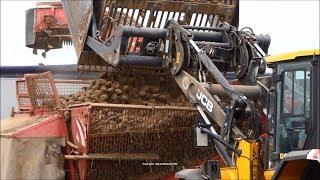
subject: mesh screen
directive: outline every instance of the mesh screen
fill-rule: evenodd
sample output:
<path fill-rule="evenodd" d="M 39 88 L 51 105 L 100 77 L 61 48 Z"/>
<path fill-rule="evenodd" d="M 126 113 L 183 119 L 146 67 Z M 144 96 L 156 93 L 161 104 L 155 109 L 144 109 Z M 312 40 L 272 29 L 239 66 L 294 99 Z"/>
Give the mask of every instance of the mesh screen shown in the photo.
<path fill-rule="evenodd" d="M 30 100 L 32 107 L 33 110 L 43 109 L 50 110 L 56 110 L 59 106 L 60 108 L 60 100 L 53 80 L 52 75 L 49 71 L 44 73 L 32 74 L 26 74 L 25 77 L 26 82 Z"/>
<path fill-rule="evenodd" d="M 126 154 L 135 153 L 150 154 L 150 153 L 158 155 L 160 159 L 156 161 L 152 161 L 152 163 L 178 163 L 175 165 L 150 165 L 143 164 L 151 160 L 125 160 L 121 159 L 109 160 L 89 160 L 87 172 L 88 179 L 103 179 L 107 178 L 116 179 L 120 179 L 139 176 L 144 177 L 152 175 L 167 174 L 171 172 L 175 172 L 183 167 L 191 167 L 215 153 L 214 149 L 201 149 L 194 146 L 195 142 L 194 119 L 198 114 L 196 110 L 192 108 L 184 108 L 165 106 L 152 108 L 145 106 L 124 105 L 92 104 L 90 111 L 88 129 L 88 154 L 103 154 L 118 153 Z M 76 114 L 71 115 L 76 117 Z"/>
<path fill-rule="evenodd" d="M 54 80 L 54 83 L 56 87 L 59 97 L 62 98 L 73 94 L 80 91 L 83 87 L 89 87 L 91 82 L 92 81 L 84 80 Z M 22 111 L 30 110 L 31 108 L 31 104 L 29 96 L 27 84 L 25 79 L 20 79 L 16 81 L 16 87 L 17 99 L 20 113 Z M 40 83 L 37 87 L 38 88 L 47 88 L 51 89 L 51 86 L 50 88 L 45 85 L 48 80 L 43 79 L 40 81 L 44 81 L 44 83 Z M 35 85 L 31 85 L 36 82 L 32 81 L 30 85 L 34 87 Z M 39 79 L 35 81 L 37 81 L 41 80 Z"/>

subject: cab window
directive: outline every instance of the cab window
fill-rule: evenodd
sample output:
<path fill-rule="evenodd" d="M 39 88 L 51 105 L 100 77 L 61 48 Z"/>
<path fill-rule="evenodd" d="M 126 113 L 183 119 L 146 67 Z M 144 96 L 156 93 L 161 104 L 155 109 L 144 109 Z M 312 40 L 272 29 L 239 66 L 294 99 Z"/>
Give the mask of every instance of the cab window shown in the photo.
<path fill-rule="evenodd" d="M 285 153 L 296 150 L 302 150 L 304 146 L 306 140 L 308 127 L 308 119 L 310 115 L 310 72 L 303 70 L 290 70 L 283 73 L 281 98 L 281 111 L 278 126 L 279 144 L 278 142 L 279 149 L 281 153 Z"/>

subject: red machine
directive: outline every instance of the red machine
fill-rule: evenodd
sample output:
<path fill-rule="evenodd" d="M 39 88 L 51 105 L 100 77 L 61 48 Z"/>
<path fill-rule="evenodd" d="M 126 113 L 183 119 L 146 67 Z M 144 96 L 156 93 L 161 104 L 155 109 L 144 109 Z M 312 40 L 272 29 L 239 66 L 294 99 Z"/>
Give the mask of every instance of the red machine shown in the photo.
<path fill-rule="evenodd" d="M 171 162 L 174 164 L 185 164 L 186 166 L 193 167 L 193 163 L 205 158 L 208 153 L 203 153 L 200 149 L 184 142 L 194 140 L 192 123 L 197 114 L 195 108 L 167 106 L 150 106 L 119 104 L 90 103 L 74 105 L 70 107 L 71 113 L 71 124 L 69 140 L 74 144 L 73 149 L 69 154 L 65 156 L 68 163 L 75 163 L 75 171 L 79 179 L 103 179 L 107 177 L 109 179 L 124 179 L 127 177 L 133 177 L 137 179 L 146 179 L 152 170 L 158 174 L 153 174 L 153 178 L 158 177 L 164 179 L 168 179 L 170 175 L 173 175 L 179 166 L 175 165 L 170 166 L 144 165 L 142 164 L 160 162 Z M 114 120 L 120 121 L 124 123 L 134 119 L 142 122 L 136 126 L 134 130 L 129 132 L 125 124 L 112 126 Z M 161 118 L 166 119 L 166 128 L 156 127 L 154 122 L 161 122 Z M 180 161 L 182 159 L 188 159 L 188 163 Z M 147 127 L 154 124 L 154 127 Z M 213 150 L 208 152 L 213 154 Z M 180 156 L 181 159 L 175 158 Z"/>
<path fill-rule="evenodd" d="M 12 117 L 8 120 L 4 120 L 1 124 L 1 167 L 1 179 L 55 179 L 64 177 L 64 165 L 63 153 L 64 149 L 60 148 L 65 146 L 65 139 L 67 136 L 67 129 L 64 112 L 58 110 L 61 106 L 60 100 L 55 87 L 51 73 L 43 73 L 39 74 L 29 74 L 25 75 L 25 80 L 19 80 L 17 83 L 17 95 L 19 107 L 19 113 L 12 112 Z M 40 169 L 35 171 L 35 169 Z"/>
<path fill-rule="evenodd" d="M 55 85 L 54 81 L 50 72 L 34 74 L 25 74 L 24 79 L 16 80 L 16 90 L 18 105 L 18 113 L 12 112 L 12 117 L 18 119 L 38 119 L 34 121 L 28 120 L 28 124 L 32 124 L 32 127 L 24 129 L 20 131 L 13 131 L 16 133 L 9 133 L 11 137 L 19 138 L 20 137 L 45 137 L 50 136 L 65 137 L 67 133 L 66 128 L 64 117 L 63 113 L 56 110 L 61 109 L 61 104 L 59 95 Z"/>
<path fill-rule="evenodd" d="M 42 49 L 46 51 L 42 54 L 45 58 L 45 53 L 51 49 L 55 49 L 62 48 L 62 43 L 71 44 L 71 39 L 69 33 L 68 24 L 64 14 L 63 8 L 61 2 L 40 2 L 42 3 L 37 3 L 37 7 L 26 11 L 26 46 L 34 49 L 33 53 L 37 55 L 37 49 Z"/>
<path fill-rule="evenodd" d="M 17 81 L 17 95 L 19 112 L 12 114 L 12 118 L 8 122 L 8 126 L 1 130 L 1 137 L 10 148 L 29 146 L 27 152 L 37 155 L 22 161 L 26 163 L 39 158 L 41 162 L 46 162 L 48 157 L 33 152 L 47 151 L 47 147 L 55 146 L 55 153 L 50 158 L 59 163 L 54 164 L 44 172 L 52 171 L 56 173 L 48 177 L 44 173 L 30 174 L 17 170 L 18 166 L 17 161 L 5 161 L 10 170 L 4 170 L 5 178 L 32 178 L 55 179 L 61 177 L 68 179 L 88 179 L 110 177 L 114 178 L 127 176 L 139 178 L 150 176 L 150 170 L 158 172 L 157 177 L 168 179 L 172 178 L 178 167 L 173 164 L 183 164 L 189 167 L 194 167 L 196 162 L 203 160 L 210 154 L 214 153 L 214 148 L 204 153 L 186 141 L 194 141 L 193 122 L 197 114 L 196 109 L 189 107 L 163 106 L 148 106 L 119 104 L 89 103 L 73 105 L 66 110 L 60 102 L 61 95 L 69 95 L 65 94 L 67 88 L 62 86 L 71 85 L 73 90 L 78 91 L 74 82 L 53 80 L 51 72 L 35 74 L 28 74 L 22 79 Z M 146 163 L 153 163 L 156 162 L 173 162 L 172 166 L 155 166 L 142 165 Z M 129 130 L 125 123 L 134 120 L 140 120 L 134 130 Z M 16 155 L 23 158 L 28 158 L 11 149 L 5 151 L 9 157 Z M 23 164 L 24 169 L 34 170 L 41 169 L 38 165 L 30 166 Z M 111 127 L 110 122 L 114 120 L 123 122 L 123 126 L 117 125 Z M 29 139 L 24 144 L 20 144 L 25 138 Z M 87 86 L 89 82 L 83 82 L 82 86 Z M 18 174 L 12 174 L 12 169 L 16 170 Z M 65 165 L 59 167 L 60 163 Z"/>

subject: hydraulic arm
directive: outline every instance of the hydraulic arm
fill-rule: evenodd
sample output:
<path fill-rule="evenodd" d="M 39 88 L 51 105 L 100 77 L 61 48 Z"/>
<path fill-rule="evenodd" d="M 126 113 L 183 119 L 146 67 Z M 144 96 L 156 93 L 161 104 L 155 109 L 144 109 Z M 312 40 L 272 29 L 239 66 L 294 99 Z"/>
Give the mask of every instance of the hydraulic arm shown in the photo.
<path fill-rule="evenodd" d="M 239 128 L 235 126 L 233 122 L 236 109 L 244 110 L 248 107 L 252 112 L 253 120 L 256 112 L 254 105 L 242 94 L 236 92 L 218 68 L 208 56 L 205 50 L 200 49 L 193 39 L 193 34 L 175 21 L 169 20 L 167 26 L 169 33 L 167 40 L 168 44 L 167 60 L 172 62 L 171 72 L 179 86 L 190 101 L 199 111 L 204 121 L 211 128 L 209 128 L 215 139 L 215 145 L 217 150 L 227 165 L 231 166 L 233 163 L 226 150 L 227 145 L 226 144 L 234 142 L 235 138 L 248 138 L 248 135 L 243 133 Z M 264 53 L 252 38 L 253 36 L 247 36 L 247 33 L 235 32 L 232 33 L 239 34 L 239 41 L 253 42 L 249 44 L 253 51 L 257 55 L 255 59 L 249 60 L 240 60 L 243 61 L 249 61 L 249 67 L 251 68 L 246 71 L 255 71 L 255 74 L 250 74 L 251 78 L 250 80 L 256 80 L 256 77 L 261 69 L 265 69 L 265 61 L 262 56 Z M 231 100 L 231 103 L 227 111 L 223 110 L 217 101 L 217 98 L 206 89 L 206 73 L 210 73 L 215 80 L 224 90 Z M 198 63 L 199 69 L 197 69 L 199 75 L 198 79 L 188 74 L 187 70 L 191 63 Z M 219 136 L 212 125 L 207 115 L 221 127 L 221 132 Z M 239 53 L 241 54 L 248 50 L 245 48 Z M 242 58 L 249 58 L 247 56 Z M 249 74 L 247 72 L 243 74 Z M 225 143 L 220 142 L 225 141 Z"/>

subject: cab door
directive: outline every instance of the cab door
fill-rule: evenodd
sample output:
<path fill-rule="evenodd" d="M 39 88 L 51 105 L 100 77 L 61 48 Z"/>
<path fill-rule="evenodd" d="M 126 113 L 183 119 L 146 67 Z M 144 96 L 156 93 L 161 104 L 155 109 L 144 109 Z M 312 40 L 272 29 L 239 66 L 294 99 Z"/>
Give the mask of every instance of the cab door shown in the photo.
<path fill-rule="evenodd" d="M 281 82 L 277 83 L 276 90 L 276 103 L 275 132 L 275 141 L 274 152 L 281 155 L 290 151 L 303 150 L 305 146 L 309 126 L 310 116 L 310 74 L 311 62 L 306 60 L 307 61 L 303 61 L 295 62 L 289 61 L 278 64 L 277 71 L 281 78 Z"/>

